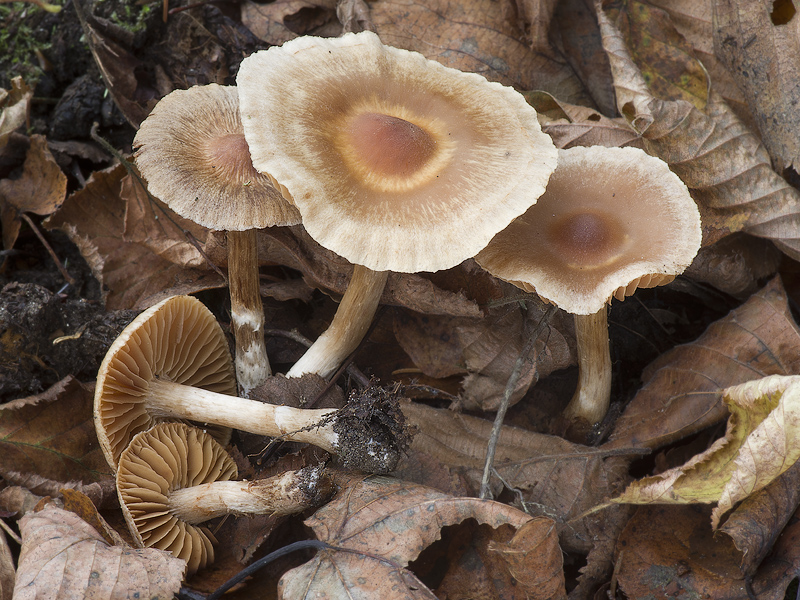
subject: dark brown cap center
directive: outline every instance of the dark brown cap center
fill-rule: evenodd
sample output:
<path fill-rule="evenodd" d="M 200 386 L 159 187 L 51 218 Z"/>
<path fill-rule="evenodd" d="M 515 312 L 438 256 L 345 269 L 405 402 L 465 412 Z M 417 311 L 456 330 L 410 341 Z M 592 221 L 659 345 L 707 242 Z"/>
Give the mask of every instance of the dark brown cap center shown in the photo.
<path fill-rule="evenodd" d="M 606 216 L 589 212 L 580 212 L 561 216 L 549 226 L 549 237 L 554 246 L 562 255 L 567 263 L 577 268 L 594 268 L 608 264 L 621 254 L 626 244 L 627 236 L 620 224 Z"/>
<path fill-rule="evenodd" d="M 412 175 L 425 166 L 435 152 L 435 142 L 429 133 L 415 124 L 400 118 L 378 113 L 362 113 L 353 118 L 349 126 L 350 141 L 358 160 L 366 167 L 377 174 L 389 176 L 397 176 Z"/>
<path fill-rule="evenodd" d="M 246 183 L 261 176 L 253 166 L 251 160 L 249 148 L 245 140 L 244 134 L 235 133 L 225 135 L 215 136 L 208 141 L 207 147 L 209 164 L 214 172 L 221 178 L 234 182 Z"/>

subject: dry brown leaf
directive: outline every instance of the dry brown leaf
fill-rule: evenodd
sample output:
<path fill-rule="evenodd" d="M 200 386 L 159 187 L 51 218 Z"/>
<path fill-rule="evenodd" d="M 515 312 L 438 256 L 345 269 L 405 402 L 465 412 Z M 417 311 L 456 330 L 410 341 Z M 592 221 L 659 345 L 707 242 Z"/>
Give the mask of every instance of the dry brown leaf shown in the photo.
<path fill-rule="evenodd" d="M 11 90 L 0 89 L 0 152 L 5 147 L 11 134 L 16 130 L 27 123 L 33 93 L 33 89 L 25 83 L 21 76 L 11 79 Z"/>
<path fill-rule="evenodd" d="M 0 407 L 0 473 L 36 474 L 51 480 L 65 482 L 76 480 L 86 483 L 102 481 L 113 477 L 97 442 L 93 419 L 93 386 L 82 384 L 69 376 L 42 394 L 8 402 Z"/>
<path fill-rule="evenodd" d="M 567 523 L 613 495 L 624 474 L 615 472 L 615 465 L 603 448 L 591 448 L 571 443 L 559 437 L 536 433 L 509 426 L 503 426 L 495 456 L 495 470 L 502 480 L 491 478 L 492 493 L 497 497 L 506 485 L 515 491 L 529 514 L 552 517 L 559 525 L 561 544 L 566 550 L 587 553 L 607 534 L 613 536 L 612 518 L 607 511 L 599 520 L 595 515 Z M 475 494 L 480 488 L 487 446 L 493 422 L 471 416 L 409 402 L 401 405 L 408 424 L 417 430 L 407 457 L 401 461 L 396 472 L 398 476 L 452 493 Z"/>
<path fill-rule="evenodd" d="M 800 193 L 773 171 L 766 149 L 712 89 L 702 110 L 687 100 L 663 100 L 654 96 L 638 67 L 632 59 L 623 37 L 605 13 L 600 10 L 598 17 L 605 47 L 610 59 L 619 110 L 642 136 L 648 152 L 665 160 L 689 187 L 700 209 L 703 226 L 703 244 L 708 245 L 733 232 L 741 231 L 773 240 L 779 248 L 791 256 L 800 258 Z"/>
<path fill-rule="evenodd" d="M 776 3 L 760 0 L 713 0 L 714 29 L 713 36 L 715 54 L 733 75 L 738 87 L 742 90 L 760 131 L 763 142 L 781 173 L 789 166 L 800 172 L 800 114 L 797 109 L 800 98 L 800 18 L 793 18 L 795 8 L 786 16 L 779 15 Z"/>
<path fill-rule="evenodd" d="M 335 14 L 337 2 L 333 0 L 279 0 L 266 4 L 247 0 L 241 4 L 241 16 L 242 22 L 255 36 L 272 45 L 281 45 L 299 35 L 285 23 L 302 11 L 322 10 L 327 12 L 327 20 L 335 19 Z"/>
<path fill-rule="evenodd" d="M 528 338 L 537 327 L 547 311 L 547 306 L 537 299 L 529 299 L 527 311 L 523 311 L 514 303 L 490 309 L 489 314 L 481 319 L 473 319 L 430 315 L 408 312 L 398 313 L 394 325 L 395 336 L 399 344 L 424 374 L 437 379 L 459 374 L 465 375 L 462 383 L 463 393 L 460 398 L 464 408 L 489 411 L 496 410 L 502 399 L 508 379 Z M 541 331 L 529 359 L 523 367 L 518 384 L 511 399 L 514 404 L 524 396 L 528 389 L 538 378 L 546 376 L 556 370 L 575 363 L 575 349 L 571 348 L 563 332 L 571 337 L 572 320 L 563 317 L 563 313 L 556 313 Z"/>
<path fill-rule="evenodd" d="M 742 93 L 731 74 L 716 56 L 713 46 L 712 0 L 648 0 L 649 4 L 659 8 L 669 15 L 672 23 L 677 31 L 685 38 L 693 50 L 695 56 L 709 74 L 712 88 L 725 99 L 728 104 L 748 125 L 755 125 Z"/>
<path fill-rule="evenodd" d="M 177 215 L 158 199 L 151 201 L 141 182 L 129 174 L 121 180 L 120 197 L 126 207 L 124 221 L 123 240 L 128 243 L 140 244 L 150 249 L 153 253 L 170 262 L 186 268 L 210 269 L 207 260 L 200 252 L 197 247 L 188 241 L 188 236 L 193 237 L 201 247 L 205 242 L 210 230 Z"/>
<path fill-rule="evenodd" d="M 642 142 L 639 136 L 624 119 L 611 119 L 588 107 L 567 104 L 558 100 L 545 92 L 528 92 L 524 94 L 529 103 L 536 109 L 543 131 L 551 136 L 557 148 L 569 148 L 575 146 L 587 146 L 598 145 L 610 147 L 625 146 L 642 147 Z"/>
<path fill-rule="evenodd" d="M 5 533 L 0 527 L 0 600 L 12 600 L 15 578 L 15 567 L 13 558 L 6 537 Z"/>
<path fill-rule="evenodd" d="M 616 570 L 618 585 L 628 598 L 666 597 L 709 598 L 716 600 L 741 600 L 749 597 L 743 574 L 738 567 L 742 556 L 728 537 L 713 535 L 709 522 L 710 511 L 695 505 L 678 507 L 668 506 L 648 506 L 639 508 L 622 533 L 617 547 Z"/>
<path fill-rule="evenodd" d="M 70 195 L 59 210 L 45 221 L 45 227 L 64 231 L 77 246 L 98 280 L 106 289 L 105 301 L 107 309 L 135 308 L 143 309 L 170 295 L 189 293 L 222 286 L 224 280 L 211 270 L 185 268 L 156 255 L 146 245 L 123 242 L 126 205 L 120 195 L 120 187 L 127 170 L 122 166 L 118 165 L 107 170 L 94 172 L 84 188 Z"/>
<path fill-rule="evenodd" d="M 110 546 L 97 531 L 77 515 L 49 503 L 38 512 L 29 513 L 20 520 L 20 528 L 23 544 L 20 556 L 14 598 L 21 600 L 54 600 L 68 598 L 111 600 L 136 597 L 169 600 L 180 588 L 187 563 L 165 552 L 154 549 L 137 550 L 118 545 Z"/>
<path fill-rule="evenodd" d="M 449 67 L 480 74 L 489 79 L 524 90 L 542 89 L 566 101 L 578 104 L 591 104 L 591 100 L 566 60 L 552 51 L 546 54 L 531 49 L 512 3 L 497 3 L 492 0 L 475 0 L 471 2 L 455 2 L 440 0 L 422 3 L 405 0 L 382 0 L 370 4 L 373 23 L 383 42 L 392 46 L 416 51 Z"/>
<path fill-rule="evenodd" d="M 558 0 L 515 0 L 518 16 L 522 25 L 526 27 L 529 44 L 534 51 L 542 53 L 550 53 L 549 32 Z"/>
<path fill-rule="evenodd" d="M 589 91 L 600 112 L 604 115 L 616 115 L 616 107 L 608 58 L 602 47 L 602 43 L 592 0 L 561 0 L 556 9 L 554 25 L 551 29 L 551 36 L 556 42 L 574 70 Z"/>
<path fill-rule="evenodd" d="M 40 215 L 48 215 L 57 209 L 65 199 L 67 183 L 67 179 L 55 161 L 47 146 L 47 140 L 42 135 L 33 135 L 25 161 L 22 176 L 17 179 L 0 179 L 0 216 L 2 217 L 3 243 L 6 250 L 11 249 L 16 241 L 21 224 L 20 217 L 22 213 L 30 212 Z"/>
<path fill-rule="evenodd" d="M 796 512 L 792 517 L 790 522 L 783 530 L 766 559 L 760 564 L 752 585 L 753 591 L 760 600 L 784 600 L 788 586 L 800 575 L 800 515 Z M 795 485 L 795 489 L 800 489 L 800 485 Z"/>
<path fill-rule="evenodd" d="M 800 332 L 789 311 L 787 296 L 779 278 L 775 278 L 743 305 L 710 326 L 704 334 L 694 342 L 674 348 L 649 365 L 643 376 L 645 383 L 617 421 L 611 437 L 610 447 L 660 447 L 692 434 L 725 418 L 727 412 L 721 401 L 721 389 L 772 374 L 786 375 L 800 372 Z"/>
<path fill-rule="evenodd" d="M 331 549 L 321 550 L 310 562 L 288 572 L 279 583 L 280 598 L 302 598 L 319 593 L 331 598 L 435 598 L 405 567 L 441 536 L 441 528 L 471 519 L 495 529 L 496 539 L 506 541 L 511 539 L 509 528 L 517 530 L 530 521 L 530 516 L 507 505 L 487 500 L 452 497 L 432 489 L 398 480 L 380 477 L 371 477 L 346 487 L 327 505 L 306 521 L 320 540 L 347 551 Z M 525 565 L 524 574 L 530 569 L 551 569 L 543 578 L 559 577 L 561 552 L 557 544 L 549 543 L 547 555 L 538 555 Z M 518 585 L 507 567 L 492 572 L 492 597 L 517 597 L 513 590 Z M 564 596 L 563 584 L 550 596 L 535 595 L 539 598 Z M 547 535 L 556 536 L 554 527 Z M 462 587 L 470 582 L 460 581 Z M 475 574 L 481 576 L 480 569 Z"/>

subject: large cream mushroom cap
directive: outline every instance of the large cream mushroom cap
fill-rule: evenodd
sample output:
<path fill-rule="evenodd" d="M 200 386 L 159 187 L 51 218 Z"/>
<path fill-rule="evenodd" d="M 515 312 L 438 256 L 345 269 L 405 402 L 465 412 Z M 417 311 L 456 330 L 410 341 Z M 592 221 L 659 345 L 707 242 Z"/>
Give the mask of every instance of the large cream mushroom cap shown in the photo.
<path fill-rule="evenodd" d="M 442 65 L 414 52 L 384 46 L 375 34 L 367 31 L 334 39 L 303 37 L 252 55 L 242 62 L 237 79 L 244 130 L 255 168 L 275 181 L 301 212 L 304 226 L 316 241 L 354 263 L 379 271 L 419 272 L 450 268 L 475 255 L 491 238 L 536 201 L 556 165 L 556 151 L 549 137 L 541 131 L 535 110 L 514 89 Z"/>
<path fill-rule="evenodd" d="M 670 281 L 689 266 L 700 247 L 701 227 L 699 211 L 686 186 L 665 162 L 634 148 L 611 148 L 596 146 L 560 150 L 558 166 L 539 201 L 499 234 L 475 257 L 478 263 L 494 275 L 538 295 L 572 314 L 589 315 L 598 312 L 613 297 L 621 300 L 639 287 L 653 287 Z"/>
<path fill-rule="evenodd" d="M 153 547 L 170 552 L 177 557 L 187 561 L 189 575 L 214 561 L 214 536 L 208 529 L 185 521 L 176 516 L 170 505 L 170 496 L 173 491 L 218 481 L 228 481 L 236 478 L 238 474 L 234 461 L 214 439 L 197 428 L 178 423 L 163 423 L 147 431 L 137 434 L 122 454 L 117 472 L 117 488 L 121 506 L 130 530 L 142 547 Z"/>
<path fill-rule="evenodd" d="M 238 231 L 281 225 L 294 225 L 300 223 L 300 214 L 273 186 L 269 179 L 255 170 L 249 158 L 249 151 L 243 133 L 236 87 L 210 84 L 172 92 L 160 100 L 149 116 L 143 121 L 134 141 L 136 163 L 148 183 L 148 190 L 181 216 L 212 230 Z"/>
<path fill-rule="evenodd" d="M 146 402 L 148 388 L 154 380 L 176 383 L 234 396 L 237 390 L 232 359 L 224 333 L 213 315 L 198 299 L 188 296 L 173 296 L 145 310 L 129 324 L 111 346 L 100 367 L 95 388 L 94 409 L 96 433 L 109 465 L 116 468 L 119 457 L 134 435 L 149 428 L 162 419 L 148 412 Z M 229 428 L 212 426 L 208 430 L 220 441 L 226 444 L 230 437 Z"/>

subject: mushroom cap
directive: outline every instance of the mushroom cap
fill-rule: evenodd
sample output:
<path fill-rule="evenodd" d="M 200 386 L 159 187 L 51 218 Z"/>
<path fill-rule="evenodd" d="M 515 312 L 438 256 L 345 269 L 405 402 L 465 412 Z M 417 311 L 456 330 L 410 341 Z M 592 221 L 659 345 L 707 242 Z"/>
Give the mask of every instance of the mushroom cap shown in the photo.
<path fill-rule="evenodd" d="M 95 425 L 98 438 L 109 464 L 115 469 L 120 455 L 135 434 L 164 419 L 148 414 L 145 398 L 150 382 L 156 378 L 234 396 L 238 393 L 232 359 L 224 333 L 212 313 L 198 299 L 188 296 L 172 296 L 145 310 L 128 325 L 110 347 L 100 367 L 95 389 L 94 408 Z M 227 444 L 230 438 L 230 429 L 208 425 L 207 429 L 220 443 Z"/>
<path fill-rule="evenodd" d="M 210 84 L 174 91 L 162 98 L 142 124 L 134 139 L 136 164 L 147 182 L 149 191 L 181 216 L 210 229 L 238 231 L 280 225 L 294 225 L 300 223 L 300 214 L 274 187 L 268 178 L 254 170 L 243 133 L 236 87 Z"/>
<path fill-rule="evenodd" d="M 594 314 L 614 297 L 621 300 L 639 287 L 652 287 L 667 283 L 689 266 L 700 247 L 701 227 L 699 211 L 686 186 L 665 162 L 635 148 L 611 148 L 596 146 L 560 150 L 558 166 L 538 202 L 493 239 L 490 244 L 475 257 L 477 262 L 490 273 L 542 298 L 573 314 Z"/>
<path fill-rule="evenodd" d="M 419 272 L 450 268 L 473 256 L 498 232 L 537 200 L 556 164 L 556 150 L 550 138 L 540 130 L 536 112 L 517 91 L 476 74 L 450 69 L 417 53 L 383 45 L 376 34 L 366 31 L 334 38 L 301 37 L 245 58 L 237 76 L 243 125 L 255 168 L 268 175 L 301 212 L 304 226 L 315 241 L 353 262 L 380 271 Z"/>
<path fill-rule="evenodd" d="M 239 474 L 231 456 L 208 434 L 196 428 L 175 422 L 158 424 L 149 430 L 137 434 L 121 455 L 116 477 L 118 494 L 123 512 L 131 532 L 142 547 L 153 547 L 170 552 L 177 557 L 187 561 L 189 575 L 215 560 L 213 544 L 216 540 L 211 532 L 203 527 L 186 523 L 174 515 L 170 509 L 170 493 L 175 490 L 213 482 L 235 479 Z"/>

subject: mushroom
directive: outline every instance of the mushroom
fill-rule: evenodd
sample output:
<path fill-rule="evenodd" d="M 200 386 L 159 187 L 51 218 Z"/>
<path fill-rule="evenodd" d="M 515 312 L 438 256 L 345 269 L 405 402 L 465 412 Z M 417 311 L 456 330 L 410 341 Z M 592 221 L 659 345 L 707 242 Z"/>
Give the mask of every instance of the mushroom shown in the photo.
<path fill-rule="evenodd" d="M 330 494 L 331 482 L 316 468 L 307 468 L 255 481 L 233 481 L 237 476 L 237 468 L 233 460 L 211 436 L 196 428 L 180 423 L 162 423 L 136 435 L 121 455 L 116 480 L 120 504 L 131 532 L 141 547 L 154 547 L 167 551 L 187 561 L 189 575 L 213 561 L 215 538 L 209 530 L 197 525 L 214 518 L 229 514 L 242 515 L 269 514 L 279 516 L 294 514 L 318 505 Z"/>
<path fill-rule="evenodd" d="M 210 229 L 227 231 L 228 275 L 231 303 L 231 316 L 236 344 L 236 373 L 243 395 L 247 396 L 271 374 L 264 341 L 264 312 L 259 290 L 256 229 L 278 225 L 294 225 L 300 222 L 299 214 L 272 185 L 268 179 L 253 168 L 242 129 L 236 88 L 211 84 L 175 91 L 162 98 L 142 124 L 134 139 L 137 166 L 148 183 L 148 189 L 179 215 Z"/>
<path fill-rule="evenodd" d="M 232 363 L 223 332 L 213 315 L 199 300 L 189 296 L 173 296 L 144 311 L 126 327 L 107 352 L 99 371 L 95 389 L 94 410 L 97 435 L 109 465 L 115 468 L 122 452 L 134 436 L 161 421 L 181 419 L 228 428 L 234 428 L 256 434 L 312 444 L 336 455 L 347 449 L 347 464 L 357 464 L 364 470 L 385 472 L 393 469 L 399 459 L 400 449 L 392 449 L 392 433 L 377 419 L 358 422 L 360 435 L 385 440 L 390 451 L 376 453 L 374 448 L 352 446 L 353 420 L 340 416 L 338 409 L 300 409 L 226 395 L 235 393 Z"/>
<path fill-rule="evenodd" d="M 559 150 L 558 165 L 538 203 L 496 236 L 475 258 L 480 265 L 492 274 L 542 298 L 575 315 L 579 368 L 578 387 L 564 414 L 572 420 L 583 419 L 594 425 L 605 416 L 610 402 L 611 375 L 606 306 L 612 297 L 622 300 L 640 287 L 653 287 L 670 282 L 691 263 L 701 244 L 701 226 L 699 212 L 686 186 L 665 162 L 634 148 L 610 148 L 595 146 Z"/>
<path fill-rule="evenodd" d="M 536 112 L 517 91 L 476 74 L 450 69 L 417 53 L 382 45 L 376 34 L 366 31 L 334 39 L 302 37 L 251 55 L 242 62 L 237 78 L 243 126 L 255 169 L 267 175 L 301 213 L 304 227 L 317 242 L 354 263 L 353 276 L 331 325 L 287 374 L 291 377 L 313 372 L 326 377 L 357 347 L 374 316 L 389 270 L 401 272 L 435 271 L 450 268 L 475 255 L 496 234 L 537 200 L 556 164 L 556 151 L 550 138 L 540 130 Z"/>

